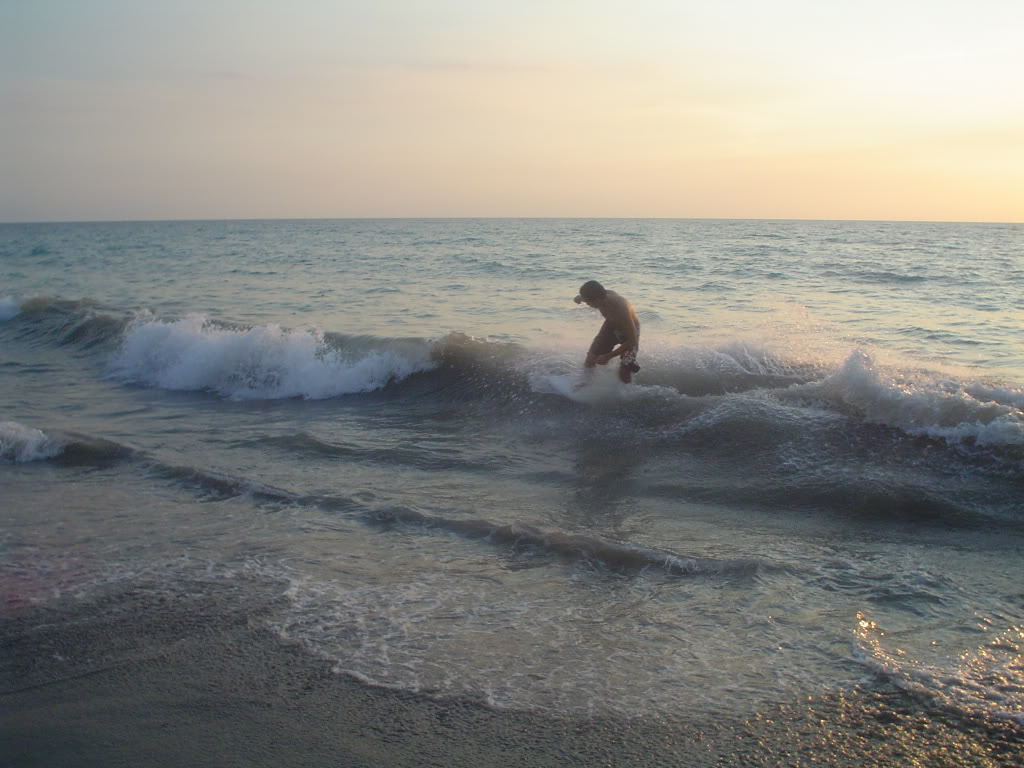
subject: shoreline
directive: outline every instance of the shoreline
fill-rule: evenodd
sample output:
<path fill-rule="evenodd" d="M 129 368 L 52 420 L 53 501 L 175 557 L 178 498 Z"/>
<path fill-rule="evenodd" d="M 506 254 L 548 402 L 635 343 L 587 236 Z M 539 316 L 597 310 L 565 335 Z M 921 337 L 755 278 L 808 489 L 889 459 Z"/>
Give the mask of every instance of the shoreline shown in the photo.
<path fill-rule="evenodd" d="M 1024 747 L 1024 728 L 1008 722 L 969 720 L 930 711 L 894 688 L 864 689 L 765 709 L 743 722 L 685 722 L 677 718 L 581 719 L 541 713 L 492 709 L 478 702 L 376 688 L 332 672 L 330 663 L 258 626 L 274 610 L 275 590 L 190 581 L 168 596 L 167 585 L 118 587 L 87 601 L 71 601 L 21 608 L 0 618 L 0 735 L 5 746 L 1 766 L 349 766 L 353 768 L 441 766 L 647 766 L 904 765 L 918 760 L 930 765 L 1017 766 Z"/>

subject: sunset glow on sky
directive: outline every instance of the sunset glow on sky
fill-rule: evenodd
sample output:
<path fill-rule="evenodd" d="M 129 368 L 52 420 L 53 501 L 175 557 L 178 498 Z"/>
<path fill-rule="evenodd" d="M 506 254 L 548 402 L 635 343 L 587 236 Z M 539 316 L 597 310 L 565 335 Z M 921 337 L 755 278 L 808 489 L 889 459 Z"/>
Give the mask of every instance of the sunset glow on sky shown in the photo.
<path fill-rule="evenodd" d="M 629 2 L 448 0 L 389 2 L 198 0 L 17 0 L 0 5 L 0 221 L 124 219 L 487 216 L 704 217 L 1024 221 L 1024 3 L 1017 0 L 863 2 L 635 0 Z"/>

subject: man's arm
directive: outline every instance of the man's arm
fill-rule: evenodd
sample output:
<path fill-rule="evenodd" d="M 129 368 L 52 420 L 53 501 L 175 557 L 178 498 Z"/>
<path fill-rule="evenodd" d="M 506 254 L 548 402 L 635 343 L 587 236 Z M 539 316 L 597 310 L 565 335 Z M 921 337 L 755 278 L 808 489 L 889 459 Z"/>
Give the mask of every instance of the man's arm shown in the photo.
<path fill-rule="evenodd" d="M 589 346 L 584 366 L 590 368 L 597 364 L 604 364 L 607 360 L 602 360 L 603 355 L 597 355 L 594 351 L 599 345 L 603 338 L 610 333 L 610 324 L 606 318 Z"/>
<path fill-rule="evenodd" d="M 623 343 L 608 353 L 594 357 L 597 364 L 603 365 L 616 357 L 620 356 L 632 348 Z"/>

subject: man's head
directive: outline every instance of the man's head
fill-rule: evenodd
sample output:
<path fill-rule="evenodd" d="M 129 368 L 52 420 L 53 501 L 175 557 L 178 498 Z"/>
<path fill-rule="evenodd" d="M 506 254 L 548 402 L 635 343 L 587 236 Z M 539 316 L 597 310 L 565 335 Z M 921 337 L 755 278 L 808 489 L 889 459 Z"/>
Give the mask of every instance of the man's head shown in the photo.
<path fill-rule="evenodd" d="M 601 284 L 594 280 L 590 280 L 582 285 L 578 297 L 576 297 L 577 303 L 581 301 L 592 304 L 600 301 L 607 297 L 607 291 Z"/>

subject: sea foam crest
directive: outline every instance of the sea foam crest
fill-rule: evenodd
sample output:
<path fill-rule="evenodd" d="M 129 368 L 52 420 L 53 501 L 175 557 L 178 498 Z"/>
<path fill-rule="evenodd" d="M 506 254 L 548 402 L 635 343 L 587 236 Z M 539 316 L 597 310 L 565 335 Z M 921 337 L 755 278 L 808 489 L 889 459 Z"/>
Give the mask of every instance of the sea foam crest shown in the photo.
<path fill-rule="evenodd" d="M 819 384 L 793 387 L 792 393 L 806 393 L 809 387 L 844 406 L 854 408 L 870 421 L 896 427 L 910 434 L 932 437 L 952 442 L 971 441 L 978 445 L 999 446 L 1024 446 L 1024 392 L 975 384 L 960 383 L 923 374 L 883 369 L 866 353 L 858 351 L 851 355 L 837 371 Z"/>
<path fill-rule="evenodd" d="M 24 426 L 16 421 L 0 422 L 0 463 L 23 463 L 51 458 L 61 453 L 63 446 L 61 442 L 50 437 L 40 430 Z"/>
<path fill-rule="evenodd" d="M 368 350 L 356 356 L 328 347 L 319 329 L 288 330 L 276 325 L 258 326 L 247 329 L 226 328 L 211 323 L 206 316 L 195 314 L 170 322 L 143 316 L 127 329 L 120 348 L 111 362 L 110 371 L 114 377 L 126 381 L 173 390 L 210 390 L 235 399 L 272 399 L 296 397 L 315 399 L 376 390 L 391 382 L 434 367 L 427 344 L 411 342 Z"/>
<path fill-rule="evenodd" d="M 11 319 L 20 313 L 22 302 L 21 300 L 11 296 L 0 298 L 0 323 Z"/>

